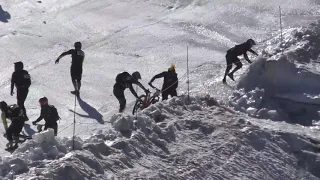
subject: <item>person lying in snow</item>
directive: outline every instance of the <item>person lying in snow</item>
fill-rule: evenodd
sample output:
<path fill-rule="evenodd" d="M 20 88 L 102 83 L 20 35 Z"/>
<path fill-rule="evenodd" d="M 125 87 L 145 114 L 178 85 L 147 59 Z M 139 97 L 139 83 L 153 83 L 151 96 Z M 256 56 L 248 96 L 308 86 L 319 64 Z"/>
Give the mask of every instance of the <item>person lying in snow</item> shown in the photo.
<path fill-rule="evenodd" d="M 227 65 L 223 80 L 223 83 L 226 83 L 226 78 L 227 74 L 234 82 L 234 78 L 233 76 L 235 72 L 241 68 L 242 68 L 242 64 L 238 57 L 237 56 L 243 55 L 246 61 L 247 60 L 250 64 L 252 63 L 249 59 L 247 54 L 247 50 L 248 51 L 258 56 L 258 54 L 254 51 L 251 48 L 255 45 L 256 45 L 255 41 L 251 39 L 248 39 L 247 41 L 241 44 L 235 46 L 227 51 L 226 58 Z M 232 68 L 232 64 L 235 64 L 236 66 L 232 72 L 230 74 L 229 72 Z"/>

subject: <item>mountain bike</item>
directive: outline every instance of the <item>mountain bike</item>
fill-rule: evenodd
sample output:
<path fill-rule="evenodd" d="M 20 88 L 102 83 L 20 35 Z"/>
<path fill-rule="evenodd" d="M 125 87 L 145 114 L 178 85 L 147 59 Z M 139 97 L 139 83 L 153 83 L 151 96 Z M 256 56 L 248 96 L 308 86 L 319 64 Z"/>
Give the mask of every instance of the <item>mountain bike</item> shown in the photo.
<path fill-rule="evenodd" d="M 159 101 L 160 97 L 160 95 L 161 91 L 159 89 L 155 88 L 154 87 L 155 91 L 151 96 L 151 92 L 147 93 L 146 95 L 142 95 L 137 99 L 133 108 L 132 114 L 134 114 L 148 107 L 152 104 L 154 104 Z"/>

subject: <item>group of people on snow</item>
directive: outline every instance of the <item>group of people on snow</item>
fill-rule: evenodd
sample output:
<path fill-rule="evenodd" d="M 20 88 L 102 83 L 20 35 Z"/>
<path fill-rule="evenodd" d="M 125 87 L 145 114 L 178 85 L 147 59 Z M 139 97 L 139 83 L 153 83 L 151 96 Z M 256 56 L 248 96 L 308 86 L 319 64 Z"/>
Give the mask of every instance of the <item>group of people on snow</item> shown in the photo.
<path fill-rule="evenodd" d="M 11 90 L 10 94 L 14 95 L 14 87 L 16 87 L 17 97 L 17 104 L 9 105 L 4 101 L 0 102 L 1 115 L 6 132 L 5 134 L 9 142 L 9 146 L 13 146 L 13 138 L 18 138 L 24 125 L 24 122 L 29 120 L 24 103 L 27 97 L 31 83 L 31 79 L 29 73 L 23 67 L 23 63 L 20 61 L 14 63 L 14 71 L 11 80 Z M 113 93 L 119 102 L 119 112 L 123 112 L 126 106 L 126 99 L 123 92 L 128 88 L 137 99 L 139 98 L 133 87 L 133 83 L 137 85 L 147 94 L 151 92 L 138 81 L 141 79 L 141 74 L 137 71 L 131 74 L 124 72 L 118 74 L 115 79 L 116 81 L 113 87 Z M 247 53 L 249 51 L 255 55 L 259 55 L 251 49 L 256 44 L 254 40 L 248 39 L 246 42 L 236 45 L 227 51 L 226 58 L 227 67 L 223 79 L 223 83 L 226 83 L 226 78 L 227 76 L 234 81 L 233 74 L 243 66 L 238 56 L 243 55 L 245 60 L 252 63 L 249 59 Z M 82 69 L 85 53 L 81 50 L 82 46 L 81 42 L 75 42 L 74 48 L 62 53 L 54 63 L 58 64 L 61 58 L 67 55 L 71 55 L 72 59 L 70 71 L 72 83 L 75 90 L 70 92 L 78 97 L 79 97 L 82 77 Z M 174 64 L 168 70 L 155 75 L 149 82 L 150 87 L 155 88 L 152 84 L 156 78 L 163 78 L 163 84 L 161 90 L 162 96 L 162 100 L 166 100 L 170 94 L 170 97 L 177 96 L 178 79 Z M 50 128 L 54 129 L 54 134 L 57 135 L 58 126 L 56 121 L 60 119 L 57 110 L 53 105 L 49 105 L 46 97 L 39 98 L 39 102 L 41 109 L 40 115 L 37 120 L 32 122 L 33 126 L 43 119 L 45 120 L 45 129 Z M 8 127 L 6 119 L 10 119 L 12 124 Z M 233 63 L 237 66 L 230 72 Z"/>
<path fill-rule="evenodd" d="M 114 84 L 113 91 L 114 96 L 118 99 L 120 105 L 119 110 L 119 112 L 123 112 L 125 108 L 126 104 L 126 100 L 124 95 L 124 91 L 127 87 L 138 100 L 139 98 L 132 85 L 135 84 L 142 88 L 146 94 L 150 93 L 149 90 L 144 87 L 139 81 L 140 78 L 141 80 L 141 74 L 137 71 L 131 75 L 127 72 L 123 72 L 117 75 L 116 78 L 116 83 Z M 155 88 L 152 84 L 155 79 L 162 78 L 164 79 L 161 91 L 162 95 L 162 100 L 166 100 L 170 94 L 173 98 L 173 96 L 177 96 L 177 92 L 176 90 L 178 86 L 178 79 L 177 74 L 175 71 L 175 65 L 170 66 L 168 70 L 156 75 L 152 78 L 148 84 L 153 88 Z"/>

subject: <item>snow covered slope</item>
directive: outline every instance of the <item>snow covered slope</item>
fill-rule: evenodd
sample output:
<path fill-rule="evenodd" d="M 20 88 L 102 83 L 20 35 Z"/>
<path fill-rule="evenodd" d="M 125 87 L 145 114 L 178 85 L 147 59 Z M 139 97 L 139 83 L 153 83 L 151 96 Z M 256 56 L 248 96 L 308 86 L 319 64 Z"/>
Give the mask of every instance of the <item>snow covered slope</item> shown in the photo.
<path fill-rule="evenodd" d="M 73 143 L 69 138 L 54 140 L 52 131 L 42 133 L 34 136 L 34 140 L 29 141 L 22 146 L 11 156 L 3 158 L 0 169 L 1 176 L 11 179 L 22 179 L 35 178 L 56 180 L 61 179 L 79 180 L 86 179 L 202 179 L 320 179 L 319 169 L 320 163 L 316 160 L 318 156 L 320 139 L 311 139 L 299 133 L 294 134 L 285 130 L 275 130 L 262 128 L 246 117 L 228 111 L 224 108 L 218 107 L 215 99 L 208 97 L 191 97 L 191 102 L 187 103 L 187 97 L 183 96 L 179 98 L 174 98 L 166 102 L 162 102 L 148 108 L 136 116 L 114 117 L 114 125 L 120 120 L 124 131 L 125 129 L 130 135 L 126 138 L 128 134 L 111 131 L 100 133 L 85 140 L 77 139 L 75 145 L 76 151 L 70 152 Z M 159 120 L 163 121 L 154 123 Z"/>
<path fill-rule="evenodd" d="M 235 106 L 239 105 L 238 109 L 245 111 L 249 110 L 252 115 L 264 118 L 271 118 L 266 116 L 267 109 L 271 109 L 276 110 L 279 115 L 276 119 L 281 120 L 287 120 L 290 122 L 307 125 L 311 125 L 312 121 L 316 121 L 320 119 L 318 111 L 320 111 L 320 100 L 319 96 L 320 92 L 320 63 L 319 55 L 320 53 L 320 19 L 307 26 L 298 28 L 287 29 L 284 34 L 283 41 L 281 43 L 279 35 L 268 41 L 267 41 L 263 51 L 263 56 L 257 59 L 244 75 L 240 78 L 237 88 L 240 89 L 240 93 L 235 93 L 233 100 L 236 103 L 230 103 Z"/>

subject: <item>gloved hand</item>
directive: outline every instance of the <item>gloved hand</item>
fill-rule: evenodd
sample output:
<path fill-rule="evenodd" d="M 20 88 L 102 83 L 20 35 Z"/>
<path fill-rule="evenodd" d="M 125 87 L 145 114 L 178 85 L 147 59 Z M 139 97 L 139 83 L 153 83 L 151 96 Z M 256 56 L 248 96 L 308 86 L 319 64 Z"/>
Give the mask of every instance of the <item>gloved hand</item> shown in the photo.
<path fill-rule="evenodd" d="M 33 125 L 37 125 L 35 124 L 38 122 L 34 121 L 32 123 Z"/>
<path fill-rule="evenodd" d="M 13 96 L 14 94 L 13 90 L 11 93 L 10 91 L 10 95 Z"/>
<path fill-rule="evenodd" d="M 59 59 L 58 58 L 55 62 L 55 64 L 58 64 L 59 63 Z"/>

